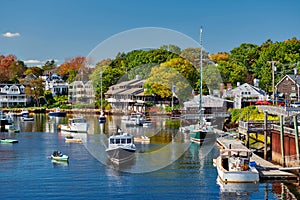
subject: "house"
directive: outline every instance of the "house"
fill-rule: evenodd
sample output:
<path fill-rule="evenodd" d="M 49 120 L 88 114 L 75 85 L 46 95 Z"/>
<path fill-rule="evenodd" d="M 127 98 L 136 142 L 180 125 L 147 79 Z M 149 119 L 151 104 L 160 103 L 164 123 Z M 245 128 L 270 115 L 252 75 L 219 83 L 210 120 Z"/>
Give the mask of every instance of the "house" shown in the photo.
<path fill-rule="evenodd" d="M 206 96 L 202 96 L 202 112 L 203 116 L 206 120 L 211 122 L 215 125 L 217 125 L 221 127 L 224 121 L 224 118 L 231 116 L 227 112 L 228 109 L 233 107 L 233 101 L 213 96 L 214 95 L 208 95 Z M 192 99 L 192 100 L 184 102 L 184 106 L 182 112 L 182 113 L 184 117 L 183 118 L 187 120 L 198 120 L 199 118 L 199 94 Z M 219 121 L 219 123 L 216 122 Z"/>
<path fill-rule="evenodd" d="M 298 74 L 294 75 L 285 75 L 276 85 L 276 93 L 275 97 L 279 100 L 285 100 L 285 102 L 298 101 L 299 101 L 300 97 L 300 75 L 296 75 Z"/>
<path fill-rule="evenodd" d="M 108 91 L 105 94 L 105 99 L 109 102 L 113 109 L 120 110 L 128 110 L 143 111 L 145 108 L 145 102 L 147 101 L 151 101 L 152 96 L 151 95 L 149 100 L 149 95 L 145 95 L 143 85 L 144 87 L 145 80 L 141 79 L 137 76 L 135 79 L 121 82 L 109 87 Z"/>
<path fill-rule="evenodd" d="M 233 89 L 226 91 L 223 96 L 225 98 L 229 98 L 234 100 L 234 108 L 240 108 L 245 107 L 250 105 L 254 105 L 257 101 L 262 100 L 267 100 L 268 97 L 266 92 L 257 87 L 251 85 L 247 83 L 245 83 Z"/>
<path fill-rule="evenodd" d="M 73 103 L 89 104 L 93 104 L 94 102 L 95 96 L 94 89 L 92 85 L 91 81 L 83 82 L 85 81 L 75 81 L 68 85 L 68 92 L 69 90 L 68 97 L 69 101 Z"/>
<path fill-rule="evenodd" d="M 0 107 L 13 107 L 17 105 L 26 106 L 27 100 L 25 92 L 25 86 L 21 84 L 0 84 Z"/>

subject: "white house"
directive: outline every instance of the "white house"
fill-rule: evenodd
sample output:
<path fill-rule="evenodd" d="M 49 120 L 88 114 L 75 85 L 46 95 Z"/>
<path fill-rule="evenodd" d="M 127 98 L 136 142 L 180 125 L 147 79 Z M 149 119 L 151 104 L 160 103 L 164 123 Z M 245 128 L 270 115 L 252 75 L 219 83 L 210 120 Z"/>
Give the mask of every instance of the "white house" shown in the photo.
<path fill-rule="evenodd" d="M 267 100 L 267 96 L 268 97 L 265 91 L 258 88 L 247 83 L 245 83 L 241 85 L 224 93 L 223 97 L 229 97 L 234 99 L 234 108 L 242 108 L 244 104 L 245 105 L 255 104 L 258 100 Z"/>
<path fill-rule="evenodd" d="M 15 107 L 13 106 L 20 105 L 25 106 L 27 102 L 27 100 L 25 92 L 25 87 L 24 85 L 16 84 L 0 84 L 0 107 Z"/>

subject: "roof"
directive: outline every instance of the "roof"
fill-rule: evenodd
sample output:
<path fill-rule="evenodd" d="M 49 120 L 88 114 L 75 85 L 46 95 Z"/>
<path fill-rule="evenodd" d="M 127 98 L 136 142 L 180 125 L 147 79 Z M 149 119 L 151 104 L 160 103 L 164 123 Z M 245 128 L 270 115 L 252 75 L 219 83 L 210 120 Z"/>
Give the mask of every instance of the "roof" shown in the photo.
<path fill-rule="evenodd" d="M 250 93 L 253 95 L 252 92 L 255 92 L 257 94 L 259 94 L 265 96 L 266 94 L 267 93 L 263 90 L 247 83 L 245 83 L 227 92 L 229 94 L 235 94 L 233 93 L 241 91 L 245 91 L 249 92 L 249 90 L 253 91 Z"/>
<path fill-rule="evenodd" d="M 292 74 L 290 75 L 285 75 L 276 85 L 276 87 L 284 80 L 287 78 L 288 78 L 298 85 L 300 85 L 300 75 L 296 75 Z"/>
<path fill-rule="evenodd" d="M 202 97 L 202 107 L 206 108 L 211 107 L 216 107 L 214 108 L 220 107 L 224 107 L 225 105 L 226 107 L 225 102 L 234 102 L 229 100 L 217 97 L 211 95 L 207 95 Z M 193 100 L 185 102 L 184 103 L 184 107 L 198 107 L 199 103 L 199 95 L 196 95 Z"/>

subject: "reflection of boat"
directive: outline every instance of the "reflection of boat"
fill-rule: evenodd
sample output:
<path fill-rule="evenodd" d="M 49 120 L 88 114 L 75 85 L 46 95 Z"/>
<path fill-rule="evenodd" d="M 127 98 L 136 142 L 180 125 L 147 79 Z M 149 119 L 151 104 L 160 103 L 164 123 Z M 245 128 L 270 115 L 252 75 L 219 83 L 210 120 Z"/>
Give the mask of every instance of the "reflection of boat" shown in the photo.
<path fill-rule="evenodd" d="M 221 149 L 220 151 L 220 155 L 216 160 L 216 168 L 217 166 L 218 175 L 223 182 L 228 183 L 233 183 L 254 182 L 259 182 L 259 174 L 253 163 L 250 162 L 250 157 L 252 154 L 251 150 L 245 149 Z"/>
<path fill-rule="evenodd" d="M 14 124 L 10 125 L 8 125 L 8 132 L 11 133 L 19 133 L 20 131 L 20 130 L 16 128 Z"/>
<path fill-rule="evenodd" d="M 0 142 L 3 143 L 18 143 L 18 140 L 12 139 L 1 139 Z"/>
<path fill-rule="evenodd" d="M 134 157 L 136 149 L 134 142 L 133 136 L 131 134 L 125 133 L 120 129 L 118 129 L 118 133 L 117 135 L 113 135 L 108 138 L 108 147 L 106 150 L 107 153 L 110 160 L 114 163 L 123 163 L 130 160 Z"/>
<path fill-rule="evenodd" d="M 225 192 L 232 193 L 245 193 L 249 194 L 253 192 L 257 192 L 258 190 L 259 183 L 224 183 L 218 176 L 217 181 L 217 183 L 220 187 L 220 191 L 223 193 L 227 193 Z"/>
<path fill-rule="evenodd" d="M 48 114 L 48 116 L 59 117 L 66 117 L 66 112 L 65 111 L 61 111 L 59 108 L 55 108 L 54 111 L 50 111 Z"/>
<path fill-rule="evenodd" d="M 88 128 L 88 125 L 86 119 L 83 117 L 75 117 L 77 118 L 73 118 L 69 119 L 69 123 L 67 124 L 62 124 L 57 127 L 62 131 L 73 132 L 87 132 Z"/>
<path fill-rule="evenodd" d="M 72 136 L 66 136 L 65 138 L 65 142 L 68 143 L 74 142 L 75 143 L 81 143 L 82 141 L 82 139 L 80 138 L 75 138 Z"/>
<path fill-rule="evenodd" d="M 52 161 L 53 160 L 60 161 L 68 161 L 69 157 L 67 155 L 63 155 L 60 151 L 54 151 L 52 155 L 51 156 Z"/>

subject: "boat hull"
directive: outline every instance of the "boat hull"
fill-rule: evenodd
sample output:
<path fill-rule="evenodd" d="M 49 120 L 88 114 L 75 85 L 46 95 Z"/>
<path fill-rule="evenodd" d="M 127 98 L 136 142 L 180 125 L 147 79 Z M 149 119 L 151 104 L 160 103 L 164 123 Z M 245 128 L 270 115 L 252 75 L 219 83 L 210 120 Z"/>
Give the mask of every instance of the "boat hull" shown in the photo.
<path fill-rule="evenodd" d="M 67 155 L 57 156 L 55 156 L 51 155 L 51 159 L 57 161 L 63 161 L 67 162 L 69 158 Z"/>
<path fill-rule="evenodd" d="M 106 150 L 108 157 L 113 163 L 118 163 L 116 164 L 123 163 L 129 161 L 133 159 L 135 155 L 135 150 L 133 150 L 129 148 L 119 147 L 115 147 L 117 148 L 110 148 Z"/>
<path fill-rule="evenodd" d="M 10 139 L 2 139 L 1 138 L 0 143 L 18 143 L 18 140 Z"/>
<path fill-rule="evenodd" d="M 66 117 L 66 112 L 50 112 L 49 111 L 48 116 L 53 117 Z"/>
<path fill-rule="evenodd" d="M 63 124 L 59 126 L 60 130 L 63 131 L 67 132 L 82 133 L 86 133 L 88 130 L 88 124 L 84 123 L 83 124 L 69 125 L 63 125 Z"/>
<path fill-rule="evenodd" d="M 207 134 L 207 132 L 202 130 L 193 130 L 195 131 L 191 131 L 190 134 L 190 141 L 196 143 L 201 144 L 199 143 L 203 142 Z"/>
<path fill-rule="evenodd" d="M 99 123 L 105 123 L 106 121 L 106 117 L 104 116 L 100 116 L 98 119 Z"/>
<path fill-rule="evenodd" d="M 221 162 L 221 157 L 218 157 L 216 160 L 216 165 L 218 173 L 218 175 L 221 180 L 222 181 L 226 183 L 255 183 L 259 182 L 259 174 L 255 167 L 250 167 L 250 169 L 246 171 L 229 171 L 223 168 Z"/>

